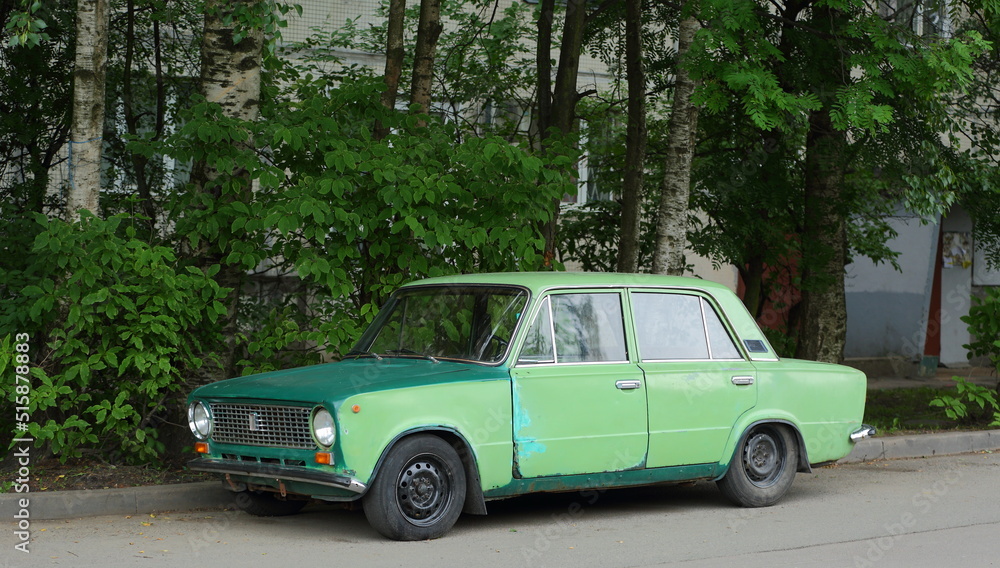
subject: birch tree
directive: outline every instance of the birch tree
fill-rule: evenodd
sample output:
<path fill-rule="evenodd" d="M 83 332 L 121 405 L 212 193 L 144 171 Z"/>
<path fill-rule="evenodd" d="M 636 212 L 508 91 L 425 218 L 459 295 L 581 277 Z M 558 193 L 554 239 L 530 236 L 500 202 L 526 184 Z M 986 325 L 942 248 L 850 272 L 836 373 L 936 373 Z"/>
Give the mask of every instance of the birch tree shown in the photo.
<path fill-rule="evenodd" d="M 263 27 L 249 16 L 257 0 L 238 0 L 234 2 L 207 0 L 205 8 L 199 91 L 208 103 L 216 104 L 224 117 L 244 121 L 257 121 L 260 112 L 262 51 L 264 42 Z M 223 237 L 204 235 L 199 242 L 199 250 L 192 251 L 206 270 L 215 265 L 220 267 L 215 281 L 232 291 L 226 299 L 226 314 L 222 319 L 222 329 L 227 342 L 226 348 L 219 356 L 219 364 L 210 370 L 216 380 L 233 375 L 235 343 L 240 299 L 247 270 L 237 264 L 226 262 L 225 242 L 232 240 L 228 234 Z M 236 201 L 249 202 L 252 189 L 249 171 L 238 169 L 222 173 L 213 162 L 203 161 L 194 165 L 191 177 L 195 192 L 203 195 L 202 202 L 214 208 Z M 238 150 L 253 151 L 253 141 L 248 132 L 243 140 L 232 139 L 230 143 Z"/>
<path fill-rule="evenodd" d="M 685 267 L 684 252 L 687 240 L 688 217 L 691 171 L 699 109 L 691 102 L 697 83 L 692 77 L 686 59 L 700 24 L 695 17 L 689 16 L 681 20 L 678 30 L 678 63 L 676 67 L 674 91 L 669 123 L 669 131 L 660 194 L 652 272 L 659 274 L 681 275 Z"/>
<path fill-rule="evenodd" d="M 101 163 L 105 106 L 105 87 L 108 41 L 108 0 L 78 0 L 76 22 L 76 53 L 73 80 L 74 89 L 71 134 L 69 145 L 69 159 L 67 205 L 67 217 L 72 220 L 79 219 L 79 210 L 84 209 L 98 216 L 101 178 Z"/>

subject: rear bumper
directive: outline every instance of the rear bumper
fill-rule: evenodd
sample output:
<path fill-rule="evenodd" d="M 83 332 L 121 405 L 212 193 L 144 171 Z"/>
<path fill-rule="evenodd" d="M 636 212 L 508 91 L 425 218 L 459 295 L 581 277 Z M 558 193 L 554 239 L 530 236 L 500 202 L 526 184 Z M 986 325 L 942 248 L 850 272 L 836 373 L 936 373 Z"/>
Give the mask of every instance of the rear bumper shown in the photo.
<path fill-rule="evenodd" d="M 363 494 L 367 489 L 366 485 L 355 479 L 348 476 L 320 471 L 303 467 L 254 462 L 200 458 L 190 461 L 187 465 L 191 470 L 222 474 L 226 474 L 283 481 L 290 481 L 308 483 L 346 490 L 356 494 Z"/>
<path fill-rule="evenodd" d="M 849 438 L 851 442 L 855 443 L 869 437 L 874 436 L 877 432 L 875 427 L 866 424 L 862 424 L 862 426 L 850 434 Z"/>

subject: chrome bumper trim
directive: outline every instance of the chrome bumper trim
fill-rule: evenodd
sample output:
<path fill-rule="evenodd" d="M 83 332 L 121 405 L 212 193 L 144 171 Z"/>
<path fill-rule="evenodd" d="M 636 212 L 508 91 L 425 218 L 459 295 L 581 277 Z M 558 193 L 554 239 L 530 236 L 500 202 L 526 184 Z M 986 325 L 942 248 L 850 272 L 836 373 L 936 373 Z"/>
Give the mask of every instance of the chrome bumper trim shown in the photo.
<path fill-rule="evenodd" d="M 200 458 L 188 462 L 187 466 L 192 470 L 212 473 L 238 475 L 287 481 L 304 482 L 344 489 L 357 494 L 365 493 L 367 486 L 353 478 L 343 475 L 324 472 L 297 466 L 288 466 L 265 463 L 244 462 L 233 460 L 220 460 Z"/>
<path fill-rule="evenodd" d="M 862 424 L 861 428 L 856 430 L 850 434 L 850 441 L 855 443 L 863 439 L 873 436 L 877 433 L 876 428 L 870 425 Z"/>

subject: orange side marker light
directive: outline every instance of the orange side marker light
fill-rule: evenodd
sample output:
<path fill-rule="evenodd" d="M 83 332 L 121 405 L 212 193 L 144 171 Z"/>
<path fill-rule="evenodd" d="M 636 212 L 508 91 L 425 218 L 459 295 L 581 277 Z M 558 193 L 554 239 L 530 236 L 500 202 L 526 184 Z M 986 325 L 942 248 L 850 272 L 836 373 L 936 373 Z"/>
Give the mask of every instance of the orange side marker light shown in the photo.
<path fill-rule="evenodd" d="M 352 411 L 355 413 L 359 413 L 361 409 L 360 405 L 356 404 L 352 406 Z"/>
<path fill-rule="evenodd" d="M 196 442 L 194 445 L 194 450 L 196 453 L 207 454 L 209 453 L 209 447 L 208 443 L 204 442 Z"/>
<path fill-rule="evenodd" d="M 324 465 L 332 465 L 332 454 L 328 452 L 317 452 L 315 455 L 315 459 L 316 463 Z"/>

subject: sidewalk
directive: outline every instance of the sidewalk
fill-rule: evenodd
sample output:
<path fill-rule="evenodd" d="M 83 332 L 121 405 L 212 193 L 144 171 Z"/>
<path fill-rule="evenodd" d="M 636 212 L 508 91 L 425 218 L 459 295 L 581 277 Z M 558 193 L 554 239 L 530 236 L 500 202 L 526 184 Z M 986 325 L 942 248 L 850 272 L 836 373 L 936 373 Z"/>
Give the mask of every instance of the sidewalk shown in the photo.
<path fill-rule="evenodd" d="M 937 369 L 934 376 L 921 377 L 916 375 L 914 367 L 914 372 L 901 373 L 893 375 L 868 374 L 868 389 L 883 389 L 920 387 L 945 388 L 954 386 L 953 377 L 961 377 L 973 383 L 989 387 L 996 387 L 998 379 L 993 369 L 985 367 L 945 368 L 941 367 Z"/>
<path fill-rule="evenodd" d="M 20 509 L 20 499 L 30 499 L 29 511 L 31 520 L 46 520 L 108 515 L 131 515 L 148 514 L 166 511 L 183 511 L 203 509 L 218 510 L 234 506 L 232 493 L 225 489 L 219 481 L 116 489 L 38 492 L 27 494 L 0 494 L 0 518 L 13 519 Z M 875 437 L 858 442 L 853 451 L 837 463 L 855 463 L 883 459 L 899 459 L 948 455 L 984 451 L 1000 451 L 1000 430 L 989 430 L 898 436 Z M 869 379 L 869 389 L 909 388 L 923 386 L 940 387 L 953 385 L 952 376 L 957 375 L 986 386 L 995 386 L 998 379 L 988 374 L 989 369 L 972 368 L 968 369 L 939 369 L 936 376 L 910 378 L 890 377 Z"/>

